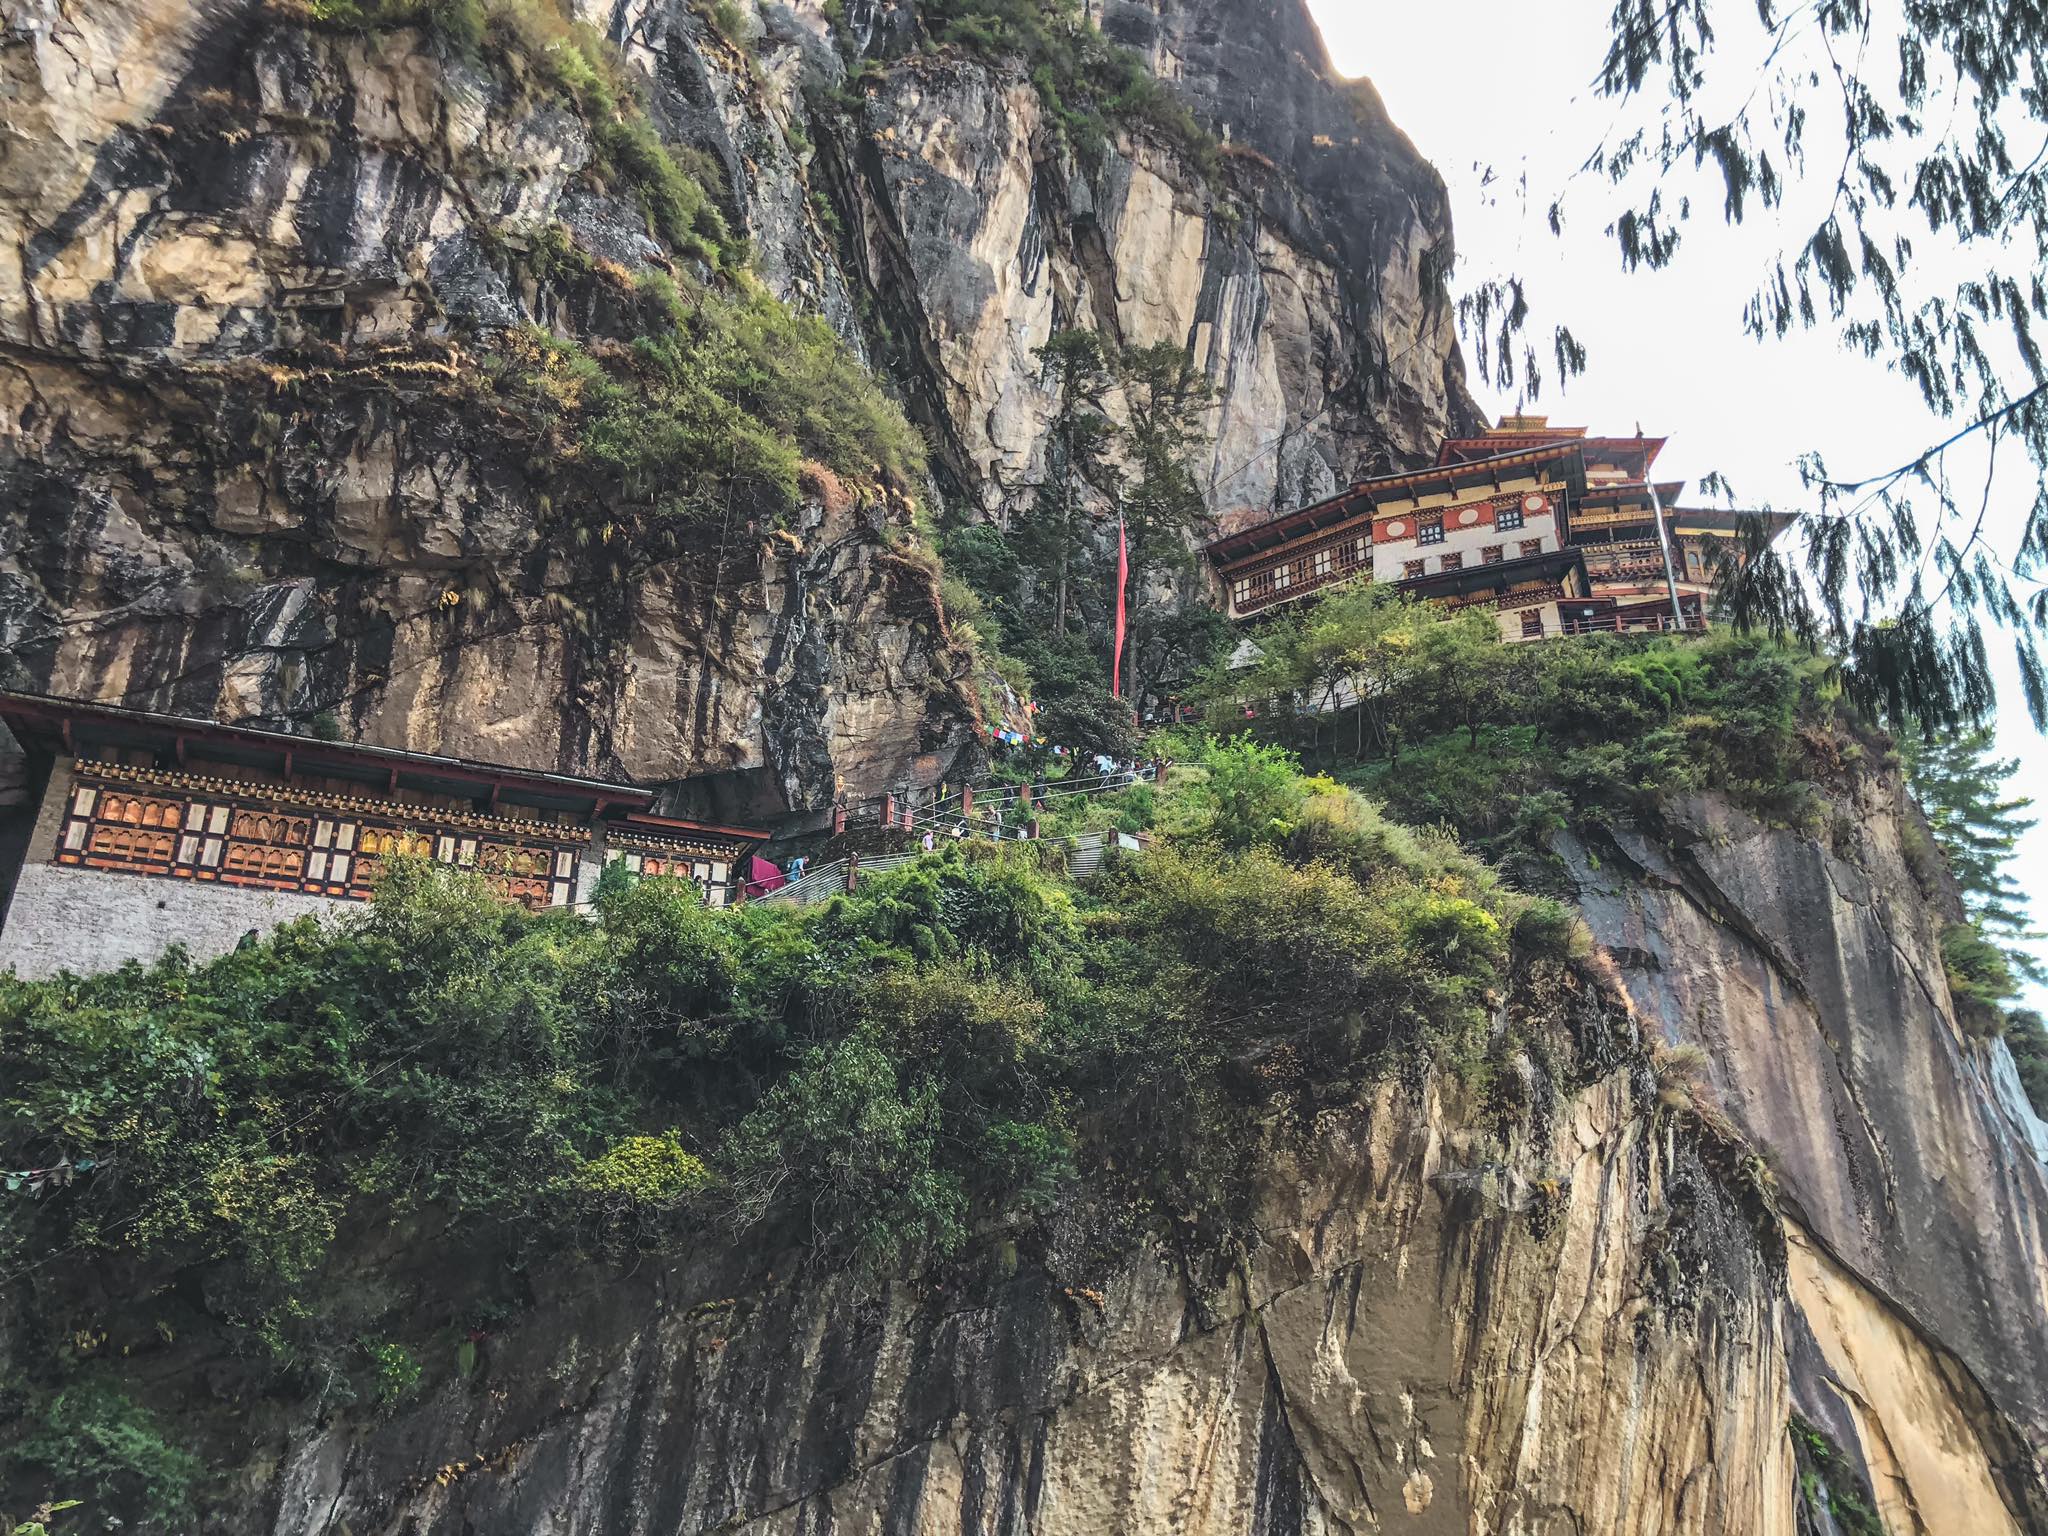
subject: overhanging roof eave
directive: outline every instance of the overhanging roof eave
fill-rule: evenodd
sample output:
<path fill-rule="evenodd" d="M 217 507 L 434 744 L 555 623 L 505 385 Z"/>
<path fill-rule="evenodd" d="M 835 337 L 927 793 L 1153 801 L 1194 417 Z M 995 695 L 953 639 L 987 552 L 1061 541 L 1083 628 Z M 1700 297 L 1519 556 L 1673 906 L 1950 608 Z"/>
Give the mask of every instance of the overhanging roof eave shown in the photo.
<path fill-rule="evenodd" d="M 273 759 L 306 772 L 339 767 L 338 777 L 362 777 L 362 769 L 375 767 L 383 778 L 402 777 L 511 793 L 519 802 L 572 810 L 588 803 L 594 815 L 600 806 L 643 807 L 653 801 L 653 789 L 553 772 L 506 767 L 463 758 L 362 744 L 323 741 L 317 738 L 53 695 L 0 692 L 0 717 L 19 736 L 48 730 L 70 747 L 82 737 L 181 752 L 190 747 L 215 750 L 227 760 L 255 764 Z"/>

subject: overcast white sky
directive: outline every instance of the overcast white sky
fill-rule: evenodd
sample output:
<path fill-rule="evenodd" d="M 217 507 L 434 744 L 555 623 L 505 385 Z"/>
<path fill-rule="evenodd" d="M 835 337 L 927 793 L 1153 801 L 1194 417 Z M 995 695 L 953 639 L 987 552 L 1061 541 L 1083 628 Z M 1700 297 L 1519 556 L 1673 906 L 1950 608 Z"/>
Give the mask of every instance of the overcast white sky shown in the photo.
<path fill-rule="evenodd" d="M 1745 500 L 1792 509 L 1805 505 L 1794 463 L 1803 451 L 1819 449 L 1836 479 L 1854 479 L 1892 467 L 1954 430 L 1934 422 L 1909 384 L 1840 351 L 1824 332 L 1759 345 L 1740 330 L 1740 310 L 1777 246 L 1773 230 L 1756 222 L 1733 231 L 1695 223 L 1672 269 L 1624 276 L 1599 215 L 1599 189 L 1572 177 L 1615 114 L 1588 89 L 1600 61 L 1612 0 L 1554 0 L 1538 7 L 1485 0 L 1308 0 L 1339 70 L 1372 79 L 1395 121 L 1440 171 L 1450 188 L 1459 255 L 1457 290 L 1487 275 L 1513 273 L 1524 278 L 1544 324 L 1566 322 L 1590 352 L 1588 373 L 1561 392 L 1551 385 L 1529 408 L 1609 432 L 1670 435 L 1659 470 L 1691 480 L 1719 469 Z M 2001 669 L 2000 749 L 2022 763 L 2015 787 L 2036 797 L 2044 822 L 2026 839 L 2020 871 L 2039 925 L 2048 921 L 2048 747 L 2028 724 L 2008 646 L 1993 646 L 1994 664 Z M 1987 522 L 1992 538 L 2010 555 L 2036 485 L 2031 474 L 2000 475 Z M 1580 214 L 1554 239 L 1541 219 L 1550 198 L 1567 187 Z M 1516 404 L 1474 379 L 1481 404 L 1496 412 Z M 1528 199 L 1511 192 L 1526 174 Z"/>

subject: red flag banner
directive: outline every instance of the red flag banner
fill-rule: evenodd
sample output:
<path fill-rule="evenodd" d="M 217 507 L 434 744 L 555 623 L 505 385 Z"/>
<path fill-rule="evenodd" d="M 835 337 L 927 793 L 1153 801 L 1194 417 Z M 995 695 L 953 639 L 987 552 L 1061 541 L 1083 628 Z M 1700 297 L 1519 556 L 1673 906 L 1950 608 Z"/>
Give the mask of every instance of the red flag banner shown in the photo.
<path fill-rule="evenodd" d="M 1120 678 L 1121 658 L 1126 632 L 1126 591 L 1129 567 L 1126 531 L 1122 511 L 1119 507 L 1119 553 L 1115 607 L 1112 672 L 1112 697 L 1121 697 Z"/>

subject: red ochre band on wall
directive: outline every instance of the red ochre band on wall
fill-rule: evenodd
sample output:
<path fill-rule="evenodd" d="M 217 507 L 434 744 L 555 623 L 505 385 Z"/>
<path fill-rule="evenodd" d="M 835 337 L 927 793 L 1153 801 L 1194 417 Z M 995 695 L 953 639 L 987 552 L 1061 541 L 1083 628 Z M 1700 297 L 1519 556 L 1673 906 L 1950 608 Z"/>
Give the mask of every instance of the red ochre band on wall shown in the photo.
<path fill-rule="evenodd" d="M 572 902 L 580 849 L 590 841 L 587 827 L 425 811 L 421 808 L 121 765 L 82 761 L 76 765 L 54 858 L 60 864 L 358 900 L 367 899 L 387 857 L 404 854 L 477 870 L 502 895 L 535 910 Z"/>

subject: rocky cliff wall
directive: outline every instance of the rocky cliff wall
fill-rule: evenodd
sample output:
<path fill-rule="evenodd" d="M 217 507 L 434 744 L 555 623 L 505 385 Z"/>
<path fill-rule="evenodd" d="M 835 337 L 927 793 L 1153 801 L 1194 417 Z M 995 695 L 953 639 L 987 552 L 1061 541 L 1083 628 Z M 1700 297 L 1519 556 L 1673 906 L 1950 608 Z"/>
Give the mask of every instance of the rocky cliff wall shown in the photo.
<path fill-rule="evenodd" d="M 1367 470 L 1428 460 L 1445 431 L 1472 418 L 1442 278 L 1451 260 L 1448 204 L 1440 179 L 1385 116 L 1368 86 L 1340 87 L 1299 0 L 1212 0 L 1173 6 L 1120 0 L 1102 12 L 1104 33 L 1139 50 L 1223 141 L 1220 168 L 1205 173 L 1161 138 L 1126 134 L 1090 169 L 1062 149 L 1034 90 L 966 58 L 900 58 L 867 90 L 840 202 L 858 213 L 857 264 L 890 309 L 946 431 L 956 473 L 992 514 L 1039 475 L 1051 395 L 1031 352 L 1060 327 L 1082 325 L 1128 345 L 1178 341 L 1201 359 L 1219 393 L 1204 481 L 1217 516 L 1287 508 L 1328 494 Z M 892 10 L 881 7 L 870 36 L 886 51 Z"/>
<path fill-rule="evenodd" d="M 1922 893 L 1904 854 L 1913 812 L 1894 776 L 1854 776 L 1819 837 L 1765 826 L 1717 797 L 1678 806 L 1660 839 L 1621 834 L 1600 856 L 1583 849 L 1574 862 L 1583 907 L 1599 938 L 1613 951 L 1644 1018 L 1669 1041 L 1703 1046 L 1719 1101 L 1768 1156 L 1792 1222 L 1793 1398 L 1801 1413 L 1861 1448 L 1892 1532 L 2044 1529 L 2041 1453 L 2048 1436 L 2048 1167 L 2039 1153 L 2041 1126 L 2014 1087 L 2009 1055 L 2000 1042 L 1971 1039 L 1956 1022 L 1938 946 L 1941 926 L 1959 915 L 1945 892 Z"/>
<path fill-rule="evenodd" d="M 838 779 L 882 784 L 939 764 L 962 743 L 967 712 L 928 576 L 889 555 L 879 507 L 818 494 L 782 539 L 742 514 L 622 587 L 591 575 L 553 514 L 537 442 L 477 388 L 486 350 L 511 328 L 536 324 L 571 336 L 617 331 L 619 320 L 534 278 L 516 258 L 540 228 L 559 222 L 590 256 L 628 270 L 668 261 L 628 197 L 592 182 L 589 134 L 572 112 L 442 52 L 416 31 L 355 34 L 305 27 L 286 5 L 51 4 L 16 12 L 5 36 L 8 150 L 0 217 L 9 226 L 0 310 L 0 633 L 14 685 L 229 720 L 305 726 L 326 715 L 349 736 L 521 765 L 665 779 L 728 773 L 746 810 L 809 809 L 829 800 Z"/>
<path fill-rule="evenodd" d="M 2002 1044 L 1969 1039 L 1956 1024 L 1936 946 L 1951 897 L 1919 889 L 1902 850 L 1912 814 L 1891 777 L 1850 774 L 1820 835 L 1764 825 L 1712 795 L 1678 806 L 1656 836 L 1626 833 L 1572 856 L 1584 908 L 1634 1009 L 1607 1037 L 1588 1031 L 1483 1098 L 1389 1087 L 1354 1109 L 1324 1113 L 1300 1142 L 1277 1134 L 1263 1162 L 1256 1242 L 1242 1251 L 1135 1242 L 1101 1273 L 1048 1261 L 861 1296 L 852 1282 L 697 1266 L 550 1301 L 493 1345 L 487 1385 L 454 1383 L 396 1422 L 292 1426 L 270 1443 L 237 1522 L 249 1530 L 630 1530 L 1096 1532 L 1827 1532 L 1793 1416 L 1833 1441 L 1892 1536 L 2048 1531 L 2040 1458 L 2044 1168 Z M 1633 1044 L 1703 1045 L 1713 1100 L 1762 1153 L 1777 1207 L 1768 1217 L 1730 1192 L 1733 1151 L 1665 1110 L 1664 1082 Z"/>
<path fill-rule="evenodd" d="M 561 101 L 411 31 L 314 26 L 296 0 L 32 0 L 0 26 L 0 641 L 14 685 L 224 719 L 301 726 L 331 714 L 348 736 L 535 766 L 665 780 L 720 774 L 724 807 L 768 813 L 936 774 L 962 746 L 972 709 L 929 582 L 889 558 L 886 506 L 817 493 L 787 543 L 743 512 L 626 585 L 593 578 L 565 543 L 533 437 L 475 385 L 502 337 L 524 325 L 583 340 L 631 332 L 617 308 L 531 257 L 541 231 L 563 229 L 582 256 L 624 274 L 673 262 L 626 191 L 604 183 L 586 124 Z M 951 500 L 996 516 L 1039 471 L 1048 398 L 1030 351 L 1059 325 L 1088 323 L 1132 343 L 1172 337 L 1194 347 L 1221 391 L 1208 481 L 1217 511 L 1286 504 L 1327 490 L 1361 467 L 1422 456 L 1464 408 L 1453 335 L 1438 294 L 1450 243 L 1441 184 L 1383 117 L 1330 83 L 1300 6 L 1119 7 L 1114 18 L 1231 140 L 1220 171 L 1205 176 L 1163 139 L 1124 133 L 1086 170 L 1057 141 L 1035 91 L 1009 72 L 952 52 L 918 53 L 909 10 L 859 0 L 833 29 L 819 5 L 743 7 L 737 44 L 678 0 L 579 3 L 642 76 L 661 132 L 716 164 L 726 209 L 774 293 L 824 316 L 894 380 L 937 444 L 938 483 Z M 878 58 L 846 111 L 847 63 L 865 46 Z M 1262 37 L 1258 50 L 1220 48 L 1222 35 Z"/>
<path fill-rule="evenodd" d="M 213 1510 L 219 1529 L 270 1533 L 735 1531 L 792 1536 L 829 1532 L 1257 1533 L 1537 1531 L 1793 1532 L 1779 1286 L 1747 1223 L 1685 1133 L 1653 1123 L 1654 1086 L 1626 1066 L 1600 1076 L 1503 1146 L 1474 1129 L 1480 1106 L 1388 1089 L 1357 1110 L 1325 1115 L 1307 1140 L 1268 1162 L 1257 1247 L 1241 1258 L 1143 1239 L 1101 1279 L 1057 1278 L 1058 1264 L 871 1289 L 812 1270 L 735 1272 L 731 1255 L 586 1289 L 572 1283 L 487 1344 L 483 1366 L 394 1418 L 278 1421 L 263 1436 L 240 1507 Z M 385 1284 L 418 1260 L 388 1252 L 366 1283 Z"/>

